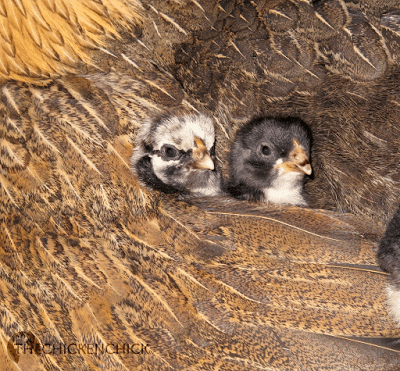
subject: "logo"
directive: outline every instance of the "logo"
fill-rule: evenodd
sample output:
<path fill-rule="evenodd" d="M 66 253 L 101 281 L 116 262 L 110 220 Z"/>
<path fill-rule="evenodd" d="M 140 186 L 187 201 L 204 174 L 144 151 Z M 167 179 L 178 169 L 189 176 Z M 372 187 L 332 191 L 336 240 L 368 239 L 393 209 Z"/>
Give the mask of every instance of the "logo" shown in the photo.
<path fill-rule="evenodd" d="M 14 362 L 18 363 L 20 356 L 21 352 L 20 351 L 20 347 L 30 350 L 30 354 L 34 353 L 39 354 L 41 347 L 41 345 L 39 341 L 32 332 L 28 331 L 23 331 L 15 334 L 11 337 L 7 344 L 7 349 L 9 354 L 14 361 Z"/>
<path fill-rule="evenodd" d="M 136 343 L 132 344 L 124 343 L 104 343 L 100 344 L 92 343 L 60 343 L 52 341 L 41 342 L 31 331 L 22 331 L 13 335 L 9 340 L 7 345 L 7 349 L 10 356 L 16 363 L 18 363 L 22 355 L 31 354 L 40 356 L 43 355 L 69 355 L 71 356 L 77 355 L 97 354 L 95 355 L 108 354 L 123 354 L 140 355 L 144 356 L 153 353 L 148 344 Z"/>

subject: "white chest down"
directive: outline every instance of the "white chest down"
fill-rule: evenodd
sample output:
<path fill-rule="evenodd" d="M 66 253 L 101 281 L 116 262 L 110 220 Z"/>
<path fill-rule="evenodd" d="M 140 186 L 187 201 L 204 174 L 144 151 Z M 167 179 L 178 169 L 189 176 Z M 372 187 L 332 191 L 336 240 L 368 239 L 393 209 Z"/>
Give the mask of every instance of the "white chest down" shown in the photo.
<path fill-rule="evenodd" d="M 264 196 L 265 198 L 265 202 L 279 204 L 290 204 L 300 206 L 306 206 L 308 205 L 302 193 L 303 183 L 302 184 L 303 174 L 298 172 L 293 172 L 283 173 L 280 168 L 277 178 L 272 182 L 271 186 L 263 189 Z"/>

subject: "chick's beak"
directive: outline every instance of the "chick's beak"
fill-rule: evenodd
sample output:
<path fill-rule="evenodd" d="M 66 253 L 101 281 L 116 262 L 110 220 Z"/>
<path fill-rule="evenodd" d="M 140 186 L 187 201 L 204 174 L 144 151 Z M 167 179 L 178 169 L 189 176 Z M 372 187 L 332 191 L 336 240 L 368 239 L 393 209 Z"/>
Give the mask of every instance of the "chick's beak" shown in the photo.
<path fill-rule="evenodd" d="M 195 140 L 195 148 L 193 149 L 192 156 L 194 161 L 192 165 L 192 167 L 196 169 L 207 170 L 214 170 L 215 166 L 213 161 L 210 156 L 209 152 L 204 143 L 200 138 L 196 137 Z"/>
<path fill-rule="evenodd" d="M 306 152 L 297 140 L 293 138 L 293 149 L 289 155 L 289 160 L 276 166 L 283 167 L 285 172 L 289 172 L 293 171 L 298 172 L 302 172 L 308 175 L 312 175 L 312 168 L 310 164 L 309 159 Z"/>

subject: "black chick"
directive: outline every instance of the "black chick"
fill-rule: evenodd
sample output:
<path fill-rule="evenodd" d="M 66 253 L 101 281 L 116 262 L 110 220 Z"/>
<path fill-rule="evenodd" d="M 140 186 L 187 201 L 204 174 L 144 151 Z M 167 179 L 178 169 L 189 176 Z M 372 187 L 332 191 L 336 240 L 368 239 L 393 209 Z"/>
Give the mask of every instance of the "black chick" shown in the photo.
<path fill-rule="evenodd" d="M 277 204 L 291 204 L 301 206 L 308 206 L 304 196 L 303 184 L 304 174 L 311 175 L 312 171 L 310 163 L 311 132 L 304 122 L 296 118 L 257 118 L 238 131 L 237 136 L 230 153 L 230 177 L 226 190 L 235 197 L 252 201 L 271 202 Z"/>
<path fill-rule="evenodd" d="M 391 280 L 387 288 L 388 309 L 392 317 L 400 327 L 400 208 L 399 208 L 389 223 L 384 236 L 380 242 L 378 252 L 378 259 L 382 269 L 391 274 Z"/>
<path fill-rule="evenodd" d="M 132 167 L 141 182 L 153 189 L 172 194 L 199 196 L 212 196 L 221 193 L 221 176 L 215 164 L 215 135 L 213 122 L 211 118 L 203 114 L 197 115 L 165 115 L 152 121 L 146 122 L 142 125 L 138 138 L 136 149 L 131 159 Z"/>

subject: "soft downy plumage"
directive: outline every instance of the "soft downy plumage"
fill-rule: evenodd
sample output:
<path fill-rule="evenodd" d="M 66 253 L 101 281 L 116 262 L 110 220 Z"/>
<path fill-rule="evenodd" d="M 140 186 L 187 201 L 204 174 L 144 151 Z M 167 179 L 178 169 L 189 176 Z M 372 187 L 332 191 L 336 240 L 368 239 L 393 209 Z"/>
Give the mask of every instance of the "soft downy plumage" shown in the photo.
<path fill-rule="evenodd" d="M 131 159 L 132 167 L 139 180 L 153 189 L 168 193 L 196 196 L 211 196 L 221 194 L 221 177 L 215 158 L 215 138 L 214 125 L 211 118 L 203 114 L 186 115 L 165 115 L 144 123 L 141 128 L 136 143 L 136 149 Z"/>
<path fill-rule="evenodd" d="M 280 204 L 291 204 L 301 206 L 307 206 L 303 188 L 303 179 L 305 174 L 311 175 L 312 171 L 310 160 L 311 134 L 309 129 L 300 119 L 290 118 L 260 118 L 252 121 L 246 125 L 238 132 L 230 154 L 230 178 L 227 187 L 228 192 L 236 198 Z"/>

